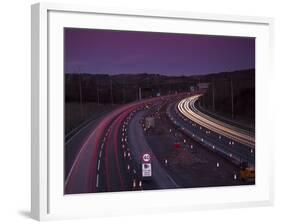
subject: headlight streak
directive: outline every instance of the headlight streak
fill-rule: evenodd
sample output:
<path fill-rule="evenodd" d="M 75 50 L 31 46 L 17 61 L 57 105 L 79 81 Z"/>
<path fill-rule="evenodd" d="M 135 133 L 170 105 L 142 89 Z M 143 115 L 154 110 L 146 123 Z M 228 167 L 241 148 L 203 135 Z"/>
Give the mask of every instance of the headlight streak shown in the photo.
<path fill-rule="evenodd" d="M 197 110 L 194 105 L 197 100 L 203 95 L 200 94 L 198 95 L 192 96 L 188 98 L 186 98 L 180 101 L 178 105 L 178 109 L 181 113 L 183 115 L 191 120 L 196 123 L 223 136 L 224 136 L 240 143 L 254 148 L 255 146 L 255 138 L 245 131 L 240 129 L 233 126 L 217 120 L 206 115 Z"/>

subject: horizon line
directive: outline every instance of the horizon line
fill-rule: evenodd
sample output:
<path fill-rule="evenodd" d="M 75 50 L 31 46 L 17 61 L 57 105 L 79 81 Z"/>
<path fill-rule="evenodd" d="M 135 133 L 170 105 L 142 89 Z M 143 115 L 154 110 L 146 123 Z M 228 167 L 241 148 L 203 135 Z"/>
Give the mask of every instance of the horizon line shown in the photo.
<path fill-rule="evenodd" d="M 255 67 L 251 68 L 248 68 L 236 70 L 232 70 L 216 72 L 207 73 L 191 74 L 164 74 L 148 72 L 130 73 L 116 73 L 112 74 L 108 73 L 100 73 L 82 72 L 67 72 L 63 73 L 66 75 L 67 74 L 83 75 L 81 74 L 94 75 L 106 75 L 110 76 L 127 75 L 142 75 L 140 74 L 147 75 L 156 75 L 169 77 L 173 76 L 174 77 L 186 77 L 199 76 L 203 76 L 215 74 L 228 73 L 232 73 L 240 71 L 253 70 L 255 70 Z"/>

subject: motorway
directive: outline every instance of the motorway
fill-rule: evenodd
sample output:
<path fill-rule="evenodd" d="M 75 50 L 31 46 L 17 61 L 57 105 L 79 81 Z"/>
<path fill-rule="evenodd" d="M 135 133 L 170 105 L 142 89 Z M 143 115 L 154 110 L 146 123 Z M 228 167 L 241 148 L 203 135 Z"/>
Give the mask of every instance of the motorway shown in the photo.
<path fill-rule="evenodd" d="M 255 140 L 254 136 L 251 135 L 251 133 L 244 130 L 236 127 L 232 125 L 226 123 L 213 118 L 200 112 L 195 106 L 195 102 L 198 100 L 201 95 L 196 95 L 191 97 L 184 99 L 178 104 L 178 108 L 181 113 L 188 118 L 193 121 L 200 125 L 204 126 L 204 127 L 217 133 L 246 145 L 250 147 L 254 147 L 255 145 Z"/>
<path fill-rule="evenodd" d="M 128 127 L 130 131 L 128 136 L 129 140 L 129 148 L 131 149 L 132 155 L 135 159 L 139 168 L 141 165 L 141 160 L 139 159 L 144 153 L 148 153 L 151 155 L 153 163 L 152 166 L 153 174 L 152 181 L 146 185 L 147 189 L 162 189 L 175 188 L 179 187 L 176 183 L 167 172 L 157 159 L 154 154 L 153 151 L 148 144 L 144 135 L 142 126 L 140 124 L 141 119 L 144 117 L 146 111 L 142 110 L 136 114 L 130 123 L 129 122 L 129 127 Z"/>
<path fill-rule="evenodd" d="M 254 154 L 255 148 L 255 141 L 254 134 L 218 120 L 214 118 L 202 113 L 195 107 L 195 103 L 199 98 L 202 94 L 197 94 L 183 99 L 179 102 L 170 104 L 167 109 L 167 113 L 169 117 L 174 124 L 181 129 L 181 131 L 193 138 L 195 140 L 211 150 L 217 152 L 224 157 L 237 164 L 237 165 L 244 161 L 248 162 L 249 165 L 254 166 L 255 162 L 255 158 Z"/>
<path fill-rule="evenodd" d="M 138 176 L 137 172 L 139 168 L 136 162 L 139 158 L 132 158 L 128 145 L 128 133 L 132 139 L 137 138 L 130 132 L 140 130 L 135 127 L 128 130 L 129 119 L 134 119 L 134 115 L 137 111 L 145 109 L 148 104 L 155 103 L 161 103 L 162 99 L 174 97 L 172 96 L 166 96 L 164 97 L 157 97 L 143 100 L 124 105 L 107 114 L 98 121 L 94 121 L 94 124 L 88 125 L 92 128 L 90 132 L 82 131 L 75 138 L 83 139 L 80 145 L 72 164 L 65 171 L 65 194 L 117 191 L 133 190 L 136 184 L 134 182 Z M 160 185 L 166 177 L 168 187 L 176 185 L 165 173 L 161 166 L 156 161 L 153 165 L 156 172 L 158 172 L 156 184 Z M 145 142 L 141 140 L 141 143 L 137 146 L 138 148 L 133 147 L 133 155 L 138 156 L 137 151 L 143 149 L 149 150 Z M 72 148 L 76 141 L 69 142 L 66 150 Z M 142 183 L 138 181 L 138 188 L 142 190 Z M 134 120 L 129 126 L 137 126 Z M 137 115 L 135 120 L 139 119 Z M 64 154 L 68 154 L 67 150 Z M 79 145 L 76 142 L 76 147 Z"/>
<path fill-rule="evenodd" d="M 154 149 L 148 144 L 146 135 L 141 122 L 144 117 L 154 108 L 165 106 L 167 116 L 172 122 L 170 125 L 180 130 L 184 135 L 188 136 L 210 150 L 216 152 L 217 156 L 226 158 L 237 165 L 242 161 L 246 161 L 251 165 L 255 165 L 254 146 L 254 137 L 249 133 L 231 125 L 224 123 L 202 113 L 195 106 L 195 102 L 201 95 L 179 94 L 151 98 L 134 102 L 121 106 L 106 114 L 96 120 L 92 121 L 65 142 L 65 194 L 87 193 L 98 192 L 110 192 L 134 190 L 159 189 L 179 188 L 180 187 L 171 174 L 158 160 L 154 154 Z M 149 153 L 152 158 L 152 164 L 153 176 L 150 181 L 143 181 L 141 177 L 141 157 L 143 153 Z M 189 179 L 187 182 L 194 181 Z"/>

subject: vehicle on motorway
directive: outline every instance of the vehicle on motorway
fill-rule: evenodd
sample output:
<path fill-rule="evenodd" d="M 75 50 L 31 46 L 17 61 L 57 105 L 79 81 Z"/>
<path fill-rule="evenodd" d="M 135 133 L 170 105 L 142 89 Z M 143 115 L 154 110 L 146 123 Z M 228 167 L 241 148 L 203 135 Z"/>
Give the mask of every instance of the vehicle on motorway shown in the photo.
<path fill-rule="evenodd" d="M 179 142 L 175 142 L 173 146 L 175 148 L 173 149 L 179 150 L 177 149 L 181 149 L 181 144 Z"/>
<path fill-rule="evenodd" d="M 146 117 L 145 120 L 145 128 L 147 129 L 156 127 L 155 126 L 155 119 L 152 117 Z"/>

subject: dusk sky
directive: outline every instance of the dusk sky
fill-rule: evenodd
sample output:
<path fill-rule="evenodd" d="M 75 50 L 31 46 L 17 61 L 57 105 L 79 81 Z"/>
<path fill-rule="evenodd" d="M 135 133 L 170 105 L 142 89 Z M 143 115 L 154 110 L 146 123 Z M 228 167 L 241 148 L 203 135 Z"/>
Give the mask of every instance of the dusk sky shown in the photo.
<path fill-rule="evenodd" d="M 162 33 L 142 32 L 101 30 L 89 29 L 65 28 L 65 73 L 75 73 L 79 72 L 83 73 L 102 74 L 120 74 L 153 73 L 165 75 L 184 75 L 203 74 L 252 68 L 255 68 L 255 38 L 198 35 Z"/>

